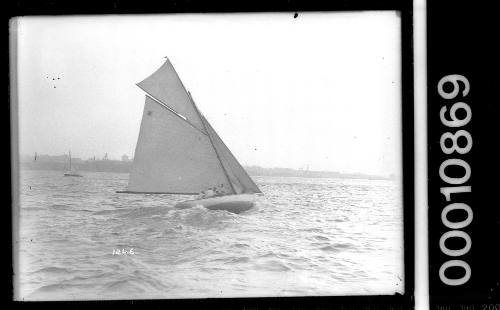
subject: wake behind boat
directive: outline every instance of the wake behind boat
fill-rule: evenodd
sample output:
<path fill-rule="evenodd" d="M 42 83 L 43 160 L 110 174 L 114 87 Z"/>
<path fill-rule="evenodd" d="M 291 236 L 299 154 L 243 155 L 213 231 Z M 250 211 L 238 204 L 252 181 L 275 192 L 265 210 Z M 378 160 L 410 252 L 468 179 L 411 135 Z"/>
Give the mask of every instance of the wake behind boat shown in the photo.
<path fill-rule="evenodd" d="M 168 58 L 164 64 L 155 72 L 137 85 L 146 93 L 144 110 L 127 190 L 121 193 L 177 194 L 196 195 L 205 191 L 205 196 L 201 199 L 190 200 L 179 203 L 174 207 L 183 208 L 201 205 L 212 210 L 225 210 L 236 213 L 244 212 L 254 206 L 257 194 L 261 192 L 197 107 L 191 95 L 185 88 Z M 212 193 L 207 195 L 207 191 Z"/>

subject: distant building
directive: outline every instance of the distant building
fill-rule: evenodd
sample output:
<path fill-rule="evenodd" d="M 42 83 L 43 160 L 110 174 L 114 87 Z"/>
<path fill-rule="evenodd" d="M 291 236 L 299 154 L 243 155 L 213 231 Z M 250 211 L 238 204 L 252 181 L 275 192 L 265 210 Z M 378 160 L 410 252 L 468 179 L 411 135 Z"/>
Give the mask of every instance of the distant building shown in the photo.
<path fill-rule="evenodd" d="M 123 156 L 122 154 L 121 160 L 125 162 L 129 162 L 130 161 L 129 157 L 125 154 Z"/>

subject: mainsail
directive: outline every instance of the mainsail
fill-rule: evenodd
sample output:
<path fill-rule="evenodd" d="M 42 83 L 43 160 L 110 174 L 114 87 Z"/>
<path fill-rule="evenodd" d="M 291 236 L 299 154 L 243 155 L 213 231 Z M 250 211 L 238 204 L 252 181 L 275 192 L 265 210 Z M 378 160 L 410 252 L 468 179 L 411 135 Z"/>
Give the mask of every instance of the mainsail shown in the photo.
<path fill-rule="evenodd" d="M 209 188 L 222 186 L 224 194 L 261 193 L 259 189 L 195 105 L 190 95 L 185 89 L 168 58 L 164 65 L 149 77 L 138 84 L 147 94 L 139 136 L 136 148 L 127 192 L 150 193 L 196 194 Z"/>

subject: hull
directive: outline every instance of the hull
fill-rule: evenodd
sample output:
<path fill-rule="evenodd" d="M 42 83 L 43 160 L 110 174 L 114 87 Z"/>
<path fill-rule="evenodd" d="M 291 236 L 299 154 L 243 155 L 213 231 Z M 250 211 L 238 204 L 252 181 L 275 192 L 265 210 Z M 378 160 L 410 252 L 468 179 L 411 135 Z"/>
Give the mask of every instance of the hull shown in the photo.
<path fill-rule="evenodd" d="M 83 176 L 77 173 L 72 172 L 71 172 L 64 173 L 64 176 L 69 177 L 83 177 Z"/>
<path fill-rule="evenodd" d="M 257 196 L 250 194 L 242 194 L 238 195 L 231 195 L 215 197 L 203 199 L 190 200 L 178 203 L 173 207 L 181 209 L 189 208 L 201 205 L 202 206 L 210 210 L 223 210 L 237 214 L 248 210 L 252 208 L 255 204 L 257 200 Z"/>

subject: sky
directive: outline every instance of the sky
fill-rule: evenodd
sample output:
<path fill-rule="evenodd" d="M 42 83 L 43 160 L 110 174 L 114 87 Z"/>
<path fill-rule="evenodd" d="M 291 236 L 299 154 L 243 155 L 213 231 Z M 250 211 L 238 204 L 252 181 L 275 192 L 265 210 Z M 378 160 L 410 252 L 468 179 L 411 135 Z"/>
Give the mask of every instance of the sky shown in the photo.
<path fill-rule="evenodd" d="M 400 19 L 395 11 L 371 12 L 300 13 L 296 19 L 291 13 L 134 15 L 130 16 L 42 17 L 24 17 L 17 20 L 18 44 L 17 48 L 19 147 L 20 154 L 41 154 L 60 155 L 71 150 L 72 156 L 86 159 L 94 156 L 119 159 L 124 154 L 133 157 L 144 105 L 144 92 L 135 85 L 158 69 L 168 57 L 201 111 L 241 164 L 271 168 L 276 167 L 384 175 L 401 174 L 401 76 Z"/>

